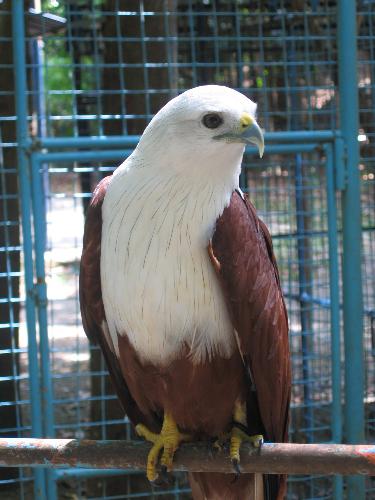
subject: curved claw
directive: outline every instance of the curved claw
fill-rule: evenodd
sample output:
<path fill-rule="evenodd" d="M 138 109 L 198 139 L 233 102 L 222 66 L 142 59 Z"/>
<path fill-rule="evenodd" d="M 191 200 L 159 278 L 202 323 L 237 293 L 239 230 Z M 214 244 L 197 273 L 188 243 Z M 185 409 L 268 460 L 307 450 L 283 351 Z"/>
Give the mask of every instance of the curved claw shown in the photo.
<path fill-rule="evenodd" d="M 171 486 L 173 484 L 173 480 L 168 471 L 166 466 L 165 465 L 161 465 L 160 470 L 160 474 L 159 472 L 161 482 L 165 485 L 167 486 Z"/>
<path fill-rule="evenodd" d="M 166 484 L 163 477 L 157 476 L 157 478 L 155 480 L 151 481 L 150 482 L 152 488 L 160 488 L 165 486 Z"/>
<path fill-rule="evenodd" d="M 240 464 L 239 466 L 239 461 L 235 458 L 234 458 L 231 460 L 233 469 L 236 475 L 236 477 L 240 475 L 241 473 Z"/>
<path fill-rule="evenodd" d="M 230 436 L 230 456 L 235 473 L 240 475 L 240 447 L 243 442 L 250 442 L 254 448 L 260 449 L 263 442 L 263 436 L 259 434 L 253 435 L 248 434 L 246 405 L 242 402 L 236 402 L 234 410 L 234 421 Z"/>
<path fill-rule="evenodd" d="M 253 439 L 252 444 L 255 448 L 259 448 L 260 449 L 264 443 L 264 439 L 263 435 L 255 435 L 250 437 Z"/>

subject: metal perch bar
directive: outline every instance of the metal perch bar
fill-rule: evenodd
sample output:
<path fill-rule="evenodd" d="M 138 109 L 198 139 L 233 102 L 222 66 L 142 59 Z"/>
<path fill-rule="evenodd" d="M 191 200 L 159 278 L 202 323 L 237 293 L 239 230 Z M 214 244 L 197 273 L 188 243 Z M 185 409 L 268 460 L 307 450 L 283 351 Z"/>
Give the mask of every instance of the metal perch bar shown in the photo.
<path fill-rule="evenodd" d="M 26 466 L 71 467 L 109 469 L 145 469 L 149 445 L 143 442 L 78 440 L 72 439 L 35 439 L 1 438 L 0 443 L 0 466 Z M 375 475 L 375 445 L 366 445 L 265 443 L 259 451 L 248 445 L 241 447 L 241 471 L 248 472 L 302 474 L 341 474 L 345 475 L 360 474 Z M 234 472 L 228 456 L 228 450 L 217 451 L 203 443 L 184 444 L 176 453 L 173 465 L 174 471 L 216 472 L 227 473 Z"/>

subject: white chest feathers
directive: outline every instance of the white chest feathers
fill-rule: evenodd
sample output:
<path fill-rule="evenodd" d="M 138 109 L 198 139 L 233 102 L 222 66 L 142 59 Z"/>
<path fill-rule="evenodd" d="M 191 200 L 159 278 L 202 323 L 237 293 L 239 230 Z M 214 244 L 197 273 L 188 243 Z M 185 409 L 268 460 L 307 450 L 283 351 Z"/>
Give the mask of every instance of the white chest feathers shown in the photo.
<path fill-rule="evenodd" d="M 216 354 L 227 357 L 232 354 L 235 343 L 233 329 L 220 285 L 208 255 L 207 248 L 217 218 L 229 202 L 231 191 L 222 186 L 216 192 L 210 184 L 196 189 L 174 174 L 168 177 L 144 176 L 141 171 L 121 172 L 115 182 L 111 182 L 104 200 L 101 264 L 101 275 L 104 306 L 110 334 L 116 350 L 118 344 L 117 335 L 127 335 L 131 343 L 142 358 L 156 363 L 166 361 L 178 355 L 186 346 L 192 359 L 198 363 Z"/>

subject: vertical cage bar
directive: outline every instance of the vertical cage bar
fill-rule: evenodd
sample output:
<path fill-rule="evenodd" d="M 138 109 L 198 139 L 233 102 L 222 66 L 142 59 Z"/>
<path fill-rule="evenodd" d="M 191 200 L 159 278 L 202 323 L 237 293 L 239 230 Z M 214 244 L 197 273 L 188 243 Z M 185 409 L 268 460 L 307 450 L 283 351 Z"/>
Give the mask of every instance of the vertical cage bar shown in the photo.
<path fill-rule="evenodd" d="M 35 155 L 31 155 L 31 176 L 33 209 L 35 258 L 36 284 L 35 288 L 37 301 L 38 320 L 39 328 L 39 346 L 41 370 L 41 399 L 43 415 L 43 431 L 44 437 L 52 438 L 55 437 L 53 405 L 53 392 L 51 376 L 49 343 L 48 338 L 47 293 L 44 258 L 46 229 L 45 224 L 45 205 L 42 184 L 42 179 L 40 171 L 41 163 L 35 159 Z M 55 500 L 57 497 L 57 490 L 52 469 L 46 469 L 47 491 L 47 496 L 48 500 Z"/>
<path fill-rule="evenodd" d="M 314 417 L 312 404 L 310 359 L 311 355 L 311 313 L 310 309 L 311 305 L 305 298 L 311 295 L 309 283 L 309 263 L 305 222 L 306 222 L 303 177 L 302 155 L 298 153 L 295 157 L 295 193 L 296 215 L 297 237 L 298 272 L 300 317 L 301 329 L 302 372 L 304 383 L 303 387 L 304 401 L 304 422 L 305 420 L 307 442 L 314 442 L 313 430 L 314 426 Z"/>
<path fill-rule="evenodd" d="M 17 142 L 17 154 L 22 225 L 26 297 L 25 296 L 28 342 L 30 399 L 32 426 L 32 433 L 34 437 L 42 437 L 41 413 L 41 399 L 39 383 L 38 356 L 36 333 L 35 300 L 34 294 L 31 219 L 31 209 L 30 204 L 31 196 L 28 169 L 28 160 L 26 154 L 26 146 L 28 138 L 27 107 L 27 97 L 25 43 L 24 10 L 24 0 L 13 0 L 12 5 L 12 20 L 14 63 L 15 93 L 17 120 L 16 126 Z M 43 470 L 34 470 L 34 490 L 35 498 L 46 500 L 46 495 Z"/>
<path fill-rule="evenodd" d="M 332 439 L 334 443 L 341 443 L 342 437 L 342 418 L 341 395 L 341 367 L 340 344 L 340 315 L 339 292 L 339 284 L 338 245 L 337 234 L 338 230 L 337 225 L 337 210 L 335 194 L 333 148 L 331 144 L 325 145 L 326 163 L 326 177 L 328 228 L 329 264 L 330 294 L 331 336 L 331 353 L 332 375 L 332 399 L 331 422 Z M 342 476 L 335 475 L 333 481 L 333 496 L 334 500 L 342 500 L 343 496 L 343 481 Z"/>
<path fill-rule="evenodd" d="M 340 125 L 347 149 L 347 185 L 342 195 L 343 233 L 343 300 L 345 359 L 345 408 L 344 412 L 345 424 L 345 436 L 348 443 L 364 442 L 364 406 L 363 402 L 364 388 L 363 331 L 363 309 L 361 267 L 361 222 L 360 183 L 358 167 L 359 159 L 358 134 L 358 96 L 357 73 L 357 27 L 356 4 L 355 0 L 343 0 L 338 3 L 338 49 L 340 104 Z M 348 478 L 348 499 L 354 499 L 365 498 L 365 482 L 363 477 L 355 476 Z"/>

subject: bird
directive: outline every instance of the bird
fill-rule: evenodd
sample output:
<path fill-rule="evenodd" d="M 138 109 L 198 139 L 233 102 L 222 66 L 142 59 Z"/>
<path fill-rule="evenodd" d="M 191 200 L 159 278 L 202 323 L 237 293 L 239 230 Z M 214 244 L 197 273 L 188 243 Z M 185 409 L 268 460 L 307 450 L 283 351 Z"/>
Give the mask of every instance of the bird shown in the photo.
<path fill-rule="evenodd" d="M 282 499 L 286 491 L 286 476 L 240 473 L 240 447 L 245 440 L 260 448 L 263 441 L 287 442 L 291 382 L 288 319 L 270 233 L 247 196 L 239 188 L 239 177 L 246 144 L 256 145 L 262 158 L 264 147 L 264 135 L 256 119 L 257 104 L 239 91 L 220 85 L 204 85 L 187 90 L 170 100 L 149 122 L 132 154 L 110 175 L 102 179 L 95 189 L 86 215 L 79 281 L 80 304 L 83 327 L 89 339 L 100 346 L 120 402 L 139 435 L 152 443 L 146 466 L 147 478 L 155 484 L 172 470 L 174 453 L 182 442 L 205 440 L 219 444 L 227 440 L 234 474 L 190 473 L 189 479 L 194 499 L 244 499 L 267 500 Z"/>

